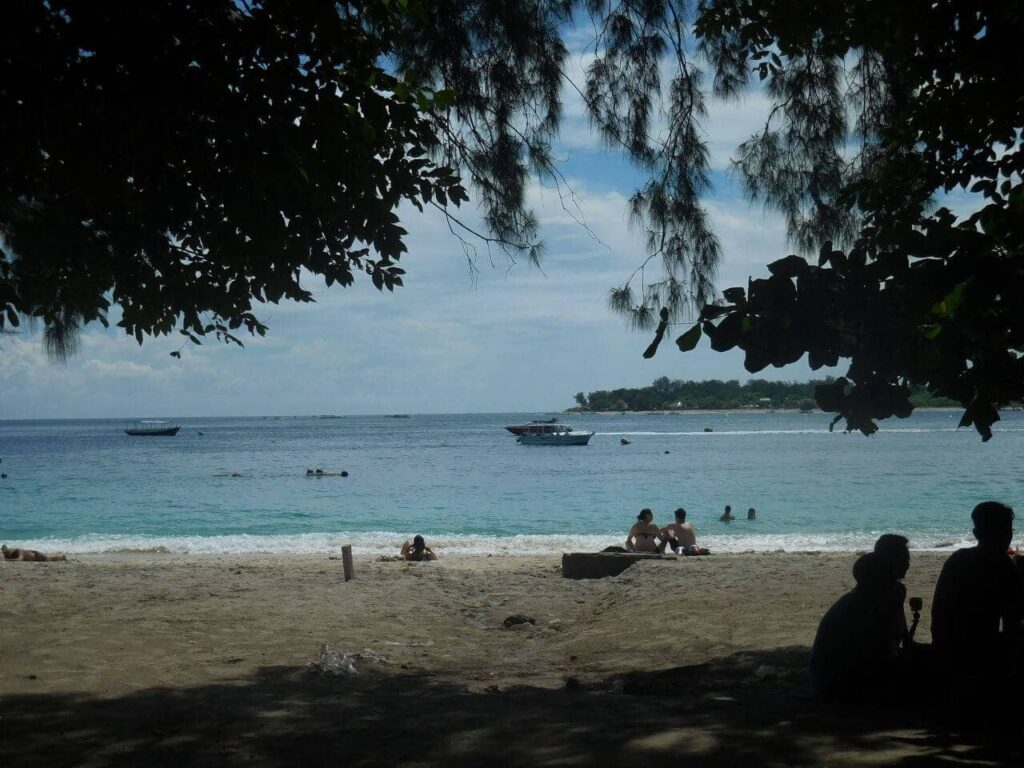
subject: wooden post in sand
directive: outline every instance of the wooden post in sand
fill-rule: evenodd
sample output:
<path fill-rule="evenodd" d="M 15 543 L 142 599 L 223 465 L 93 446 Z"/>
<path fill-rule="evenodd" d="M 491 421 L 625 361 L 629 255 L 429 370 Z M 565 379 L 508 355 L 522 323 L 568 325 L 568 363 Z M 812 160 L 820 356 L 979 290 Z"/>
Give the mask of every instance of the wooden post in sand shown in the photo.
<path fill-rule="evenodd" d="M 347 581 L 354 579 L 354 572 L 352 556 L 351 545 L 344 545 L 342 548 L 342 556 L 344 576 L 344 580 Z"/>

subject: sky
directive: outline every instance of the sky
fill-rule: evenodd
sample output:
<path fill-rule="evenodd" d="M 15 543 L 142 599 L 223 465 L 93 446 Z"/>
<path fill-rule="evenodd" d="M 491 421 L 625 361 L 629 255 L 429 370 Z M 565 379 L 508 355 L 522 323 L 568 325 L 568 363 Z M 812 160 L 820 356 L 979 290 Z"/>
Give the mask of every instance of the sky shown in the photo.
<path fill-rule="evenodd" d="M 627 227 L 626 202 L 638 177 L 615 152 L 604 150 L 588 126 L 580 101 L 566 88 L 566 115 L 556 157 L 560 157 L 578 209 L 571 216 L 555 189 L 535 182 L 530 193 L 548 250 L 540 269 L 479 245 L 475 265 L 471 265 L 439 214 L 403 208 L 399 213 L 408 231 L 405 284 L 393 294 L 377 292 L 365 279 L 348 289 L 308 282 L 317 296 L 314 304 L 258 305 L 256 315 L 271 328 L 266 338 L 244 338 L 245 348 L 209 340 L 196 347 L 179 335 L 146 340 L 142 346 L 118 328 L 87 327 L 79 352 L 63 366 L 47 360 L 39 331 L 26 331 L 0 339 L 0 419 L 169 417 L 403 413 L 544 412 L 572 407 L 575 392 L 647 385 L 662 375 L 675 379 L 748 379 L 740 353 L 715 353 L 704 340 L 694 352 L 680 354 L 671 340 L 689 326 L 675 326 L 653 360 L 640 357 L 653 334 L 633 331 L 606 306 L 609 289 L 622 283 L 645 258 L 644 238 Z M 767 275 L 766 264 L 789 253 L 782 220 L 743 200 L 727 169 L 736 146 L 763 125 L 767 112 L 764 99 L 753 93 L 740 103 L 714 104 L 703 126 L 710 149 L 715 191 L 705 201 L 723 250 L 717 288 L 745 285 L 748 277 Z M 803 362 L 781 369 L 766 369 L 757 377 L 796 381 L 815 376 Z M 571 76 L 581 83 L 585 58 L 576 56 Z M 479 220 L 474 208 L 464 206 L 461 213 L 471 225 Z"/>

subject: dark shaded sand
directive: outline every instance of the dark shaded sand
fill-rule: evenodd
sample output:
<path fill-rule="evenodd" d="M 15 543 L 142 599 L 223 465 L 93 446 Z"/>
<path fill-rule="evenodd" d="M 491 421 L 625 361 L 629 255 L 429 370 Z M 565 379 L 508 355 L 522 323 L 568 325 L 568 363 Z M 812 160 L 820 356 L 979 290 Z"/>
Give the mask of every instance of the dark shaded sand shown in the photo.
<path fill-rule="evenodd" d="M 853 555 L 737 555 L 639 563 L 616 578 L 574 582 L 560 577 L 557 558 L 469 558 L 420 564 L 357 560 L 355 582 L 341 581 L 341 563 L 321 557 L 178 557 L 98 557 L 63 563 L 10 563 L 0 566 L 0 753 L 2 765 L 382 765 L 660 765 L 677 760 L 690 766 L 835 765 L 1020 765 L 1017 734 L 955 733 L 893 710 L 853 713 L 823 712 L 812 700 L 804 676 L 807 653 L 819 615 L 849 584 Z M 355 678 L 313 675 L 307 666 L 323 643 L 359 656 Z M 907 581 L 910 594 L 929 598 L 943 555 L 916 555 Z M 536 619 L 505 629 L 503 619 L 516 613 Z"/>

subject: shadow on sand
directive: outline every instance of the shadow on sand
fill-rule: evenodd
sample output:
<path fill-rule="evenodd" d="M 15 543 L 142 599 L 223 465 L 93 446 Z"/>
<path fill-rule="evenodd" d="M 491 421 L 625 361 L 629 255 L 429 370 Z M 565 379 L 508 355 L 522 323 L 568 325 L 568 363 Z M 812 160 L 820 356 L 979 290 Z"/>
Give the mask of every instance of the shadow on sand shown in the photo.
<path fill-rule="evenodd" d="M 647 765 L 682 758 L 687 766 L 840 765 L 966 765 L 980 762 L 1019 763 L 1020 752 L 983 734 L 947 734 L 907 715 L 885 710 L 868 713 L 824 713 L 817 708 L 805 683 L 806 647 L 738 654 L 702 665 L 588 680 L 568 679 L 562 688 L 515 687 L 472 692 L 453 683 L 380 665 L 353 679 L 316 676 L 301 668 L 266 667 L 247 679 L 187 688 L 154 688 L 115 698 L 52 694 L 25 694 L 0 700 L 0 754 L 3 766 L 256 765 L 597 765 Z"/>

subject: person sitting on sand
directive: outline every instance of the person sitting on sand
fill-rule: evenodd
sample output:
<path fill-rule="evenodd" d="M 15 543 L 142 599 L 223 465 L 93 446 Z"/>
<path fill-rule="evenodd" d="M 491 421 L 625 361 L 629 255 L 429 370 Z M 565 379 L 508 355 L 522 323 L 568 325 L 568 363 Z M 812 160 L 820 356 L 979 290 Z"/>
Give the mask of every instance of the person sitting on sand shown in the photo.
<path fill-rule="evenodd" d="M 4 560 L 14 560 L 44 562 L 49 561 L 67 561 L 66 555 L 60 554 L 47 556 L 46 554 L 36 550 L 16 548 L 10 549 L 5 545 L 0 545 Z"/>
<path fill-rule="evenodd" d="M 675 521 L 661 529 L 662 541 L 662 552 L 667 547 L 676 554 L 691 555 L 703 555 L 710 554 L 709 550 L 699 547 L 696 543 L 696 532 L 694 526 L 686 521 L 686 511 L 681 506 L 674 511 Z"/>
<path fill-rule="evenodd" d="M 625 544 L 626 549 L 631 552 L 639 552 L 658 553 L 663 549 L 662 532 L 653 522 L 653 512 L 648 508 L 643 508 L 637 517 L 638 522 L 633 525 L 626 539 Z"/>
<path fill-rule="evenodd" d="M 422 535 L 415 535 L 411 545 L 407 540 L 401 548 L 401 557 L 408 561 L 431 561 L 439 559 L 431 548 L 425 545 L 425 541 Z"/>
<path fill-rule="evenodd" d="M 949 675 L 963 675 L 968 670 L 980 680 L 995 685 L 1015 671 L 1013 667 L 1021 662 L 1019 644 L 1023 638 L 1024 590 L 1008 550 L 1013 534 L 1014 511 L 1008 505 L 989 500 L 977 505 L 971 513 L 977 546 L 955 551 L 944 564 L 935 589 L 931 625 L 933 641 L 940 663 L 944 665 Z"/>
<path fill-rule="evenodd" d="M 906 601 L 907 590 L 902 581 L 909 569 L 910 561 L 909 543 L 907 538 L 896 534 L 883 534 L 876 542 L 873 550 L 888 570 L 892 580 L 892 606 L 891 613 L 893 624 L 891 630 L 895 642 L 902 647 L 908 642 L 909 637 L 904 606 Z"/>
<path fill-rule="evenodd" d="M 819 625 L 810 656 L 810 678 L 816 693 L 824 700 L 834 702 L 859 702 L 888 698 L 899 690 L 901 675 L 898 651 L 893 641 L 893 581 L 890 564 L 874 552 L 861 556 L 852 568 L 856 587 L 838 600 L 826 613 Z"/>
<path fill-rule="evenodd" d="M 720 521 L 728 522 L 736 519 L 732 514 L 731 507 L 730 505 L 726 505 L 723 513 L 720 518 Z"/>

